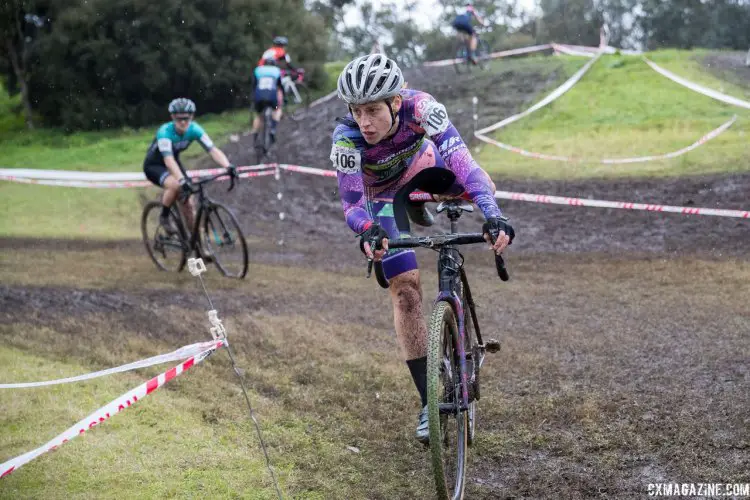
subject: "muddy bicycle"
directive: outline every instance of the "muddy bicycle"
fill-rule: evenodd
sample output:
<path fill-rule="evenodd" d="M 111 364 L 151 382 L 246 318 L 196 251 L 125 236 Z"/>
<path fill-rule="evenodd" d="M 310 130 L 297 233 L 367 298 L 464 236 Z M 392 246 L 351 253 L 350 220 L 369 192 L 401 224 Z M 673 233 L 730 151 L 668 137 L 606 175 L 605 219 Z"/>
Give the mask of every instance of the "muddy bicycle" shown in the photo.
<path fill-rule="evenodd" d="M 450 233 L 388 240 L 389 249 L 416 248 L 427 248 L 438 252 L 438 276 L 439 290 L 428 324 L 427 376 L 429 443 L 433 475 L 439 499 L 463 499 L 466 477 L 467 447 L 472 445 L 475 437 L 477 402 L 480 398 L 479 374 L 487 352 L 494 353 L 500 351 L 500 343 L 494 339 L 483 340 L 477 318 L 475 306 L 464 267 L 464 259 L 458 248 L 462 244 L 487 243 L 482 233 L 457 233 L 457 222 L 463 213 L 473 211 L 473 205 L 462 199 L 451 199 L 438 203 L 437 212 L 446 214 L 450 222 Z M 455 176 L 447 169 L 426 169 L 396 195 L 393 204 L 394 218 L 401 234 L 409 234 L 409 224 L 405 206 L 409 202 L 409 195 L 416 189 L 437 194 L 445 192 L 455 180 Z M 502 256 L 495 256 L 497 274 L 506 282 L 509 278 Z M 379 261 L 374 266 L 378 283 L 386 289 L 389 285 Z M 368 278 L 373 267 L 371 260 L 368 264 Z M 372 249 L 380 242 L 369 241 Z"/>
<path fill-rule="evenodd" d="M 302 67 L 288 72 L 282 69 L 282 77 L 281 81 L 284 92 L 285 104 L 289 105 L 293 108 L 289 114 L 292 120 L 296 121 L 304 117 L 305 111 L 309 108 L 311 101 L 311 92 L 304 80 L 305 71 Z"/>
<path fill-rule="evenodd" d="M 456 72 L 460 74 L 470 72 L 473 66 L 477 66 L 478 68 L 483 70 L 487 68 L 489 61 L 490 48 L 488 42 L 480 37 L 480 33 L 476 31 L 477 41 L 477 47 L 475 52 L 476 64 L 470 60 L 470 38 L 466 37 L 459 33 L 457 36 L 457 40 L 455 53 L 456 61 L 454 65 Z"/>
<path fill-rule="evenodd" d="M 209 198 L 205 191 L 205 186 L 219 178 L 229 176 L 231 181 L 228 191 L 233 190 L 236 177 L 226 172 L 192 182 L 192 194 L 198 195 L 198 208 L 194 218 L 193 227 L 188 230 L 188 225 L 176 201 L 171 207 L 169 217 L 172 228 L 166 227 L 160 221 L 162 206 L 161 201 L 150 201 L 144 208 L 141 219 L 141 227 L 143 242 L 150 257 L 160 270 L 179 272 L 185 267 L 188 256 L 192 253 L 208 262 L 213 262 L 224 276 L 235 278 L 244 278 L 248 268 L 248 252 L 247 243 L 236 218 L 228 207 Z"/>

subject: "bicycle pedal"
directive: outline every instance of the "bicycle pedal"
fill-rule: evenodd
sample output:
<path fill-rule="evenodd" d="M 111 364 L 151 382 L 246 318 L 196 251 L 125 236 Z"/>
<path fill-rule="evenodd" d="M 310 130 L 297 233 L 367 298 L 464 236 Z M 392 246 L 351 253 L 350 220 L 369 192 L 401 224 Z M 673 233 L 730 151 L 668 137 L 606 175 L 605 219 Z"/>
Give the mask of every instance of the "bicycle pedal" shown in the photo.
<path fill-rule="evenodd" d="M 488 352 L 493 353 L 499 352 L 501 348 L 501 345 L 499 341 L 495 339 L 489 339 L 485 344 L 485 348 Z"/>

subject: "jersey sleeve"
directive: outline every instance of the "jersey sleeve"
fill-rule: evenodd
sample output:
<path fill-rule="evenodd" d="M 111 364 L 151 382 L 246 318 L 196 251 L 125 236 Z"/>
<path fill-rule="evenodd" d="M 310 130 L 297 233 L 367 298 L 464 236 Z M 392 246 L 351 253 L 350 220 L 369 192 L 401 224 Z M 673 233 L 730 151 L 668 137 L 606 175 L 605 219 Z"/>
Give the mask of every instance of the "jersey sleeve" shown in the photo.
<path fill-rule="evenodd" d="M 474 203 L 479 207 L 486 219 L 492 217 L 499 217 L 501 213 L 496 201 L 490 178 L 486 172 L 477 164 L 457 130 L 450 121 L 445 107 L 427 93 L 422 93 L 415 97 L 413 118 L 437 146 L 440 155 L 446 165 L 456 176 L 457 181 L 469 195 Z"/>
<path fill-rule="evenodd" d="M 174 155 L 173 148 L 173 143 L 167 130 L 168 124 L 165 124 L 158 129 L 156 136 L 157 147 L 163 157 L 172 156 Z"/>
<path fill-rule="evenodd" d="M 366 200 L 362 175 L 362 152 L 347 132 L 352 132 L 346 125 L 341 124 L 334 131 L 330 158 L 334 167 L 337 171 L 338 188 L 346 221 L 350 228 L 357 233 L 363 232 L 372 222 L 372 218 L 366 208 Z"/>
<path fill-rule="evenodd" d="M 197 140 L 206 152 L 210 151 L 215 147 L 211 139 L 201 126 L 195 122 L 191 122 L 191 135 L 190 140 Z"/>

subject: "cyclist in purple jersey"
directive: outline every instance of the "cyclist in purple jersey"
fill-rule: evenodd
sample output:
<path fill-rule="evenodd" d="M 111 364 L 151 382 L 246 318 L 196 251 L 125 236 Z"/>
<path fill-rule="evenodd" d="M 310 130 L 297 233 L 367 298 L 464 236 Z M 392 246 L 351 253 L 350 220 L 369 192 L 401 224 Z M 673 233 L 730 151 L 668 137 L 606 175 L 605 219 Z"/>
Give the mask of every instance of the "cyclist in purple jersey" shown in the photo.
<path fill-rule="evenodd" d="M 360 248 L 370 258 L 383 262 L 384 273 L 391 283 L 390 292 L 394 309 L 395 329 L 413 379 L 420 395 L 422 407 L 416 434 L 418 440 L 427 443 L 429 439 L 426 404 L 426 347 L 427 329 L 421 309 L 422 294 L 414 250 L 388 251 L 388 239 L 400 237 L 393 216 L 393 198 L 397 191 L 419 172 L 430 167 L 448 168 L 456 175 L 456 182 L 449 192 L 455 195 L 467 194 L 481 210 L 486 220 L 483 231 L 488 242 L 490 230 L 500 232 L 492 247 L 499 255 L 513 239 L 514 231 L 499 209 L 494 197 L 495 187 L 492 181 L 473 159 L 466 145 L 448 118 L 445 107 L 427 93 L 404 89 L 404 78 L 396 63 L 380 53 L 356 58 L 346 66 L 338 78 L 338 96 L 348 104 L 350 112 L 334 130 L 331 160 L 337 171 L 339 190 L 346 219 L 350 228 L 362 237 Z M 423 206 L 411 208 L 410 214 L 416 223 L 428 226 L 432 224 L 432 217 Z M 371 249 L 367 241 L 374 238 L 380 240 L 379 248 Z"/>

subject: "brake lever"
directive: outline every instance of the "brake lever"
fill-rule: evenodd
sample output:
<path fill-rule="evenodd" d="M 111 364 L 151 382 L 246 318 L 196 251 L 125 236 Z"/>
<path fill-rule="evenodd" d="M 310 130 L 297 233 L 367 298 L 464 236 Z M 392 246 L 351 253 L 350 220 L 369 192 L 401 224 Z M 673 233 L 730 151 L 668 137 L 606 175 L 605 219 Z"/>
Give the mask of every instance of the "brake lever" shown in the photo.
<path fill-rule="evenodd" d="M 237 174 L 233 175 L 230 174 L 230 186 L 228 190 L 228 192 L 232 191 L 235 185 L 235 181 L 236 175 Z"/>

